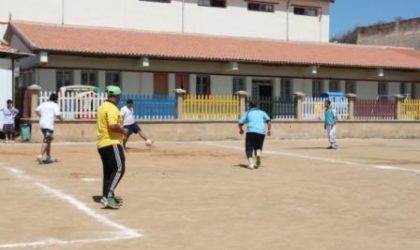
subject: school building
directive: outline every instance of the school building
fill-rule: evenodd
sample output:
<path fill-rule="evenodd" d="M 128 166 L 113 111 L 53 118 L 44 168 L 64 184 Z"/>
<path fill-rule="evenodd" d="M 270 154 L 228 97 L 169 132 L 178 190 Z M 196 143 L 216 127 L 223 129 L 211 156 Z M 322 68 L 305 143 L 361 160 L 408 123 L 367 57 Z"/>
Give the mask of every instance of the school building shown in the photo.
<path fill-rule="evenodd" d="M 36 83 L 46 90 L 56 90 L 62 86 L 77 84 L 85 84 L 103 87 L 107 84 L 120 85 L 125 93 L 171 95 L 175 88 L 182 88 L 193 94 L 229 95 L 243 89 L 255 97 L 290 97 L 296 92 L 302 92 L 309 96 L 318 96 L 325 91 L 338 91 L 357 94 L 359 98 L 389 97 L 396 94 L 402 94 L 414 98 L 420 98 L 420 51 L 414 49 L 397 47 L 348 45 L 329 43 L 329 7 L 335 1 L 323 0 L 267 0 L 263 1 L 243 0 L 128 0 L 122 1 L 100 0 L 40 0 L 36 1 L 8 0 L 0 10 L 1 31 L 10 46 L 20 51 L 37 55 L 19 61 L 20 73 L 14 88 L 21 88 Z"/>

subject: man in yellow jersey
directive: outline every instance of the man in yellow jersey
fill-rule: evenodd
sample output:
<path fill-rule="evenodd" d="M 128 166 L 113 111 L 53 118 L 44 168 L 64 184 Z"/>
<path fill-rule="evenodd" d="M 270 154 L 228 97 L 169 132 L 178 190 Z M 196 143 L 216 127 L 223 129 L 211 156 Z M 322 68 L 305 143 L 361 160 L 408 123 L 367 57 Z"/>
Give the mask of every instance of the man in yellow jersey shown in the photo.
<path fill-rule="evenodd" d="M 117 86 L 109 85 L 106 90 L 109 98 L 99 107 L 97 114 L 97 146 L 103 165 L 103 196 L 100 201 L 106 208 L 119 209 L 122 205 L 122 199 L 115 196 L 114 191 L 125 173 L 125 157 L 122 143 L 125 135 L 127 137 L 128 132 L 123 125 L 123 119 L 117 105 L 120 99 L 121 93 L 121 89 Z"/>

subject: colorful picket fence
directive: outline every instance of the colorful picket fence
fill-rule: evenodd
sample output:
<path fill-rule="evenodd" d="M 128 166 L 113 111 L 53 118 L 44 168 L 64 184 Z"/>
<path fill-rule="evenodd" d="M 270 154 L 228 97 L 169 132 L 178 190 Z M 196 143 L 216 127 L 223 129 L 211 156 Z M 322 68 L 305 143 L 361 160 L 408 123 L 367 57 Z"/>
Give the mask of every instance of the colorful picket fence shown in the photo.
<path fill-rule="evenodd" d="M 167 96 L 151 95 L 122 95 L 118 106 L 121 108 L 125 105 L 128 99 L 132 99 L 133 103 L 134 113 L 135 119 L 152 120 L 171 120 L 177 118 L 177 100 L 176 96 L 172 95 Z"/>
<path fill-rule="evenodd" d="M 59 95 L 58 104 L 63 118 L 67 120 L 82 119 L 96 119 L 96 113 L 98 108 L 107 98 L 106 94 L 103 93 L 97 94 L 93 92 L 76 93 L 67 93 L 64 95 Z M 39 102 L 42 103 L 48 101 L 50 95 L 54 92 L 48 91 L 40 91 Z"/>
<path fill-rule="evenodd" d="M 400 115 L 401 119 L 406 120 L 420 120 L 420 99 L 405 99 L 407 100 L 403 100 L 401 104 L 401 111 L 400 109 L 401 114 Z"/>
<path fill-rule="evenodd" d="M 267 113 L 272 119 L 285 120 L 290 120 L 295 118 L 295 102 L 294 98 L 266 97 L 262 97 L 258 98 L 248 98 L 248 102 L 251 100 L 256 103 L 259 108 Z"/>
<path fill-rule="evenodd" d="M 357 99 L 354 104 L 354 119 L 359 120 L 395 120 L 395 100 L 376 99 L 378 100 L 367 100 Z"/>
<path fill-rule="evenodd" d="M 240 112 L 240 100 L 239 96 L 222 96 L 200 95 L 188 95 L 184 97 L 182 105 L 183 105 L 183 119 L 190 119 L 194 120 L 198 119 L 209 120 L 234 120 L 239 118 Z"/>
<path fill-rule="evenodd" d="M 302 118 L 305 120 L 324 120 L 324 113 L 325 111 L 324 104 L 327 98 L 305 97 L 302 103 Z M 348 98 L 336 98 L 331 100 L 331 104 L 332 108 L 336 111 L 337 118 L 340 120 L 348 119 L 349 115 L 348 104 Z"/>

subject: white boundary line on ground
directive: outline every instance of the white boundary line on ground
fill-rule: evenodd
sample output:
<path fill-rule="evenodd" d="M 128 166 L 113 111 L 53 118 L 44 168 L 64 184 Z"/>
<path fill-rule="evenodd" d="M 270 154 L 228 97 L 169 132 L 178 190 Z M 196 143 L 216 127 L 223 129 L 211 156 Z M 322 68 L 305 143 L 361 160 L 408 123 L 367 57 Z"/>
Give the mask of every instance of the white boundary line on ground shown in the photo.
<path fill-rule="evenodd" d="M 322 157 L 312 156 L 302 154 L 279 151 L 264 150 L 263 153 L 268 154 L 275 155 L 279 155 L 298 158 L 304 159 L 321 161 L 331 163 L 341 164 L 345 165 L 356 166 L 366 167 L 375 169 L 386 170 L 398 171 L 409 172 L 417 174 L 420 174 L 420 170 L 416 169 L 412 169 L 393 166 L 387 165 L 383 165 L 369 164 L 350 161 L 333 159 L 333 158 Z M 218 147 L 232 149 L 244 151 L 243 147 L 236 146 L 224 145 L 213 142 L 195 142 L 200 144 L 217 146 Z"/>
<path fill-rule="evenodd" d="M 51 195 L 56 198 L 63 201 L 82 212 L 93 219 L 107 226 L 118 230 L 116 236 L 105 238 L 98 238 L 74 240 L 68 240 L 50 239 L 38 241 L 6 244 L 0 244 L 0 249 L 9 248 L 21 248 L 32 247 L 47 246 L 58 245 L 81 244 L 105 242 L 137 238 L 143 236 L 143 235 L 135 230 L 113 221 L 103 215 L 97 213 L 84 203 L 69 195 L 57 189 L 48 186 L 27 175 L 21 170 L 14 168 L 2 166 L 2 168 L 11 173 L 19 179 L 30 182 L 39 189 L 45 193 Z"/>

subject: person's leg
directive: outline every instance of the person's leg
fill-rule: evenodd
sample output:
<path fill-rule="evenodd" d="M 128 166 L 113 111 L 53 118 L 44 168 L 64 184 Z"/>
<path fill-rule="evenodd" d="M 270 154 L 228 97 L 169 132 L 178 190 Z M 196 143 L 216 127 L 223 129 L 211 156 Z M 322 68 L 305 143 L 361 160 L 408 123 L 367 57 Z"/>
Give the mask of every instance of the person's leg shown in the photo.
<path fill-rule="evenodd" d="M 256 137 L 255 143 L 256 161 L 256 165 L 257 167 L 261 166 L 261 156 L 264 142 L 265 136 L 264 134 L 257 134 Z"/>
<path fill-rule="evenodd" d="M 333 127 L 335 127 L 331 125 L 327 125 L 327 133 L 328 139 L 330 146 L 329 145 L 328 149 L 332 149 L 333 147 L 333 142 L 334 144 L 333 137 Z"/>
<path fill-rule="evenodd" d="M 142 138 L 145 141 L 147 146 L 151 146 L 153 143 L 153 141 L 148 138 L 147 137 L 143 132 L 140 127 L 140 126 L 136 125 L 138 124 L 133 124 L 133 132 L 139 135 L 141 139 Z"/>
<path fill-rule="evenodd" d="M 246 158 L 247 156 L 248 162 L 248 167 L 250 168 L 254 168 L 253 158 L 254 144 L 254 133 L 246 133 L 245 146 Z"/>
<path fill-rule="evenodd" d="M 116 161 L 114 152 L 113 145 L 111 145 L 106 147 L 98 149 L 99 154 L 100 154 L 103 167 L 103 178 L 102 193 L 102 197 L 100 202 L 106 207 L 117 209 L 121 206 L 115 199 L 111 190 L 110 189 L 113 179 L 112 175 L 115 169 Z"/>
<path fill-rule="evenodd" d="M 11 124 L 9 141 L 10 139 L 12 144 L 13 142 L 14 144 L 15 134 L 15 128 L 14 124 Z"/>
<path fill-rule="evenodd" d="M 338 148 L 337 147 L 336 136 L 337 129 L 335 124 L 334 127 L 333 125 L 330 132 L 331 144 L 334 149 Z"/>

